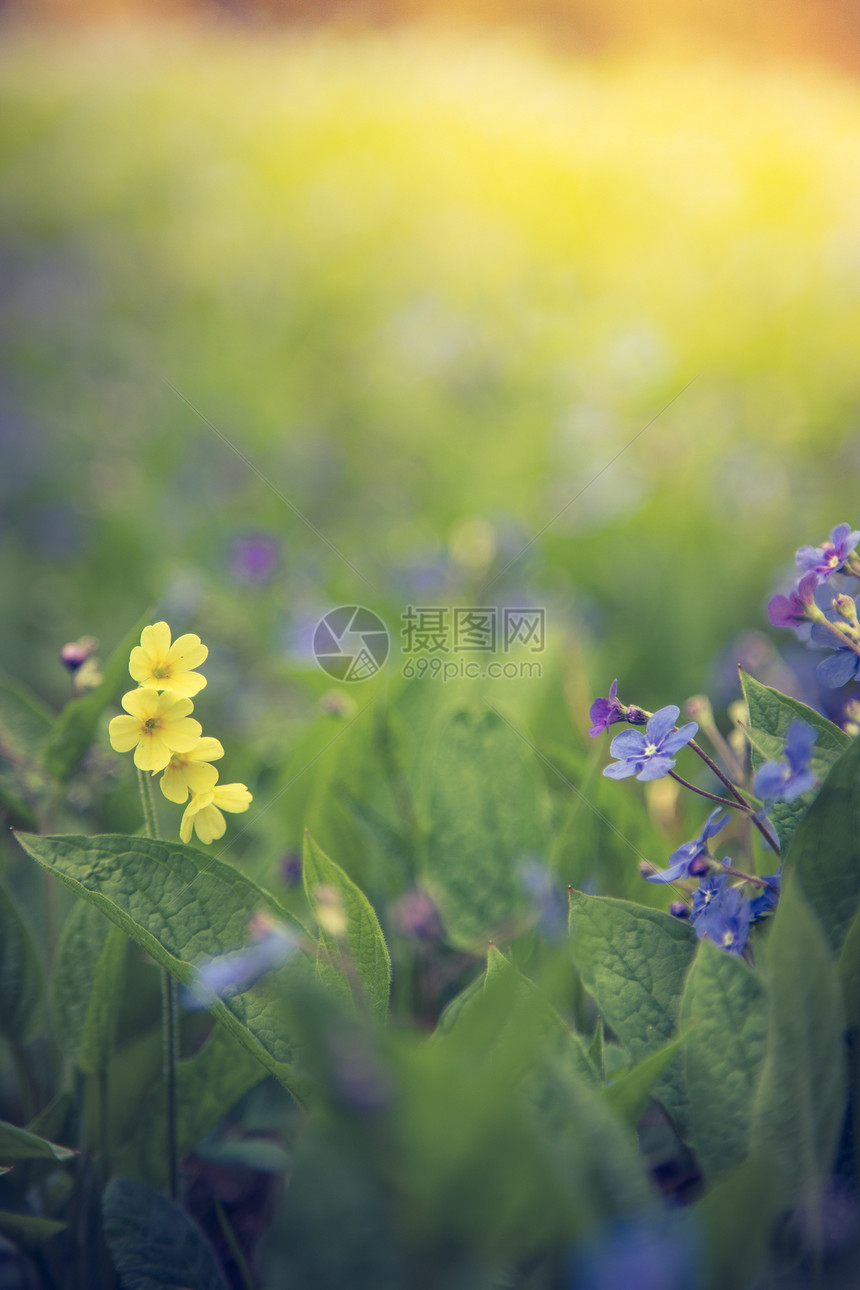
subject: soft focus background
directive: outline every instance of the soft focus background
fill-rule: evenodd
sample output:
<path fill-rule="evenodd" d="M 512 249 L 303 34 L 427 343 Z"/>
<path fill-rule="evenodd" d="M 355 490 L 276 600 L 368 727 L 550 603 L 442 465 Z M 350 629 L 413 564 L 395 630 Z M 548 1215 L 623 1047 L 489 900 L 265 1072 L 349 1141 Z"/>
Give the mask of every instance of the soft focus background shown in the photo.
<path fill-rule="evenodd" d="M 221 778 L 246 780 L 264 811 L 239 843 L 247 861 L 270 880 L 325 791 L 305 769 L 342 722 L 376 694 L 403 708 L 407 743 L 456 687 L 403 687 L 396 650 L 381 678 L 331 694 L 308 649 L 314 624 L 325 609 L 358 601 L 382 614 L 396 639 L 406 603 L 545 605 L 549 636 L 542 681 L 500 682 L 492 691 L 578 783 L 585 774 L 587 704 L 619 675 L 622 697 L 651 709 L 708 689 L 721 722 L 736 691 L 735 663 L 822 704 L 810 678 L 815 657 L 766 625 L 766 598 L 791 582 L 793 549 L 858 516 L 860 372 L 860 102 L 852 6 L 773 6 L 545 4 L 477 6 L 392 2 L 369 6 L 233 4 L 141 10 L 111 5 L 7 7 L 0 79 L 0 209 L 4 379 L 0 415 L 0 665 L 57 708 L 69 693 L 58 650 L 83 633 L 99 638 L 104 656 L 147 609 L 203 636 L 212 651 L 197 715 L 229 748 Z M 131 772 L 109 753 L 99 770 L 121 785 L 100 827 L 135 828 Z M 361 722 L 336 744 L 361 775 Z M 613 816 L 632 798 L 614 788 Z"/>

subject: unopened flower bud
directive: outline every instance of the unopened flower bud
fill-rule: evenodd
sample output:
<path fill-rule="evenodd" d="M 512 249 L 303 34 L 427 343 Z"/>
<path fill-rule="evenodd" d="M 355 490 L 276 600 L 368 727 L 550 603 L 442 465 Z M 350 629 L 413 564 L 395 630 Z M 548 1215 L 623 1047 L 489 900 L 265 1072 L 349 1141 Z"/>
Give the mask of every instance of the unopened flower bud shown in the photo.
<path fill-rule="evenodd" d="M 707 696 L 700 694 L 690 697 L 684 704 L 685 715 L 691 719 L 698 721 L 700 725 L 707 726 L 713 725 L 714 719 L 712 706 Z"/>
<path fill-rule="evenodd" d="M 837 594 L 833 602 L 834 607 L 841 618 L 847 623 L 855 627 L 858 625 L 857 607 L 853 598 L 844 594 Z"/>
<path fill-rule="evenodd" d="M 93 637 L 85 636 L 74 642 L 70 642 L 63 646 L 60 655 L 61 662 L 74 674 L 89 658 L 97 647 L 98 641 Z"/>
<path fill-rule="evenodd" d="M 677 900 L 670 903 L 670 913 L 675 917 L 681 919 L 685 919 L 689 918 L 690 912 L 688 905 L 683 901 Z"/>
<path fill-rule="evenodd" d="M 646 724 L 648 720 L 648 714 L 636 705 L 629 705 L 626 711 L 626 721 L 630 724 Z"/>

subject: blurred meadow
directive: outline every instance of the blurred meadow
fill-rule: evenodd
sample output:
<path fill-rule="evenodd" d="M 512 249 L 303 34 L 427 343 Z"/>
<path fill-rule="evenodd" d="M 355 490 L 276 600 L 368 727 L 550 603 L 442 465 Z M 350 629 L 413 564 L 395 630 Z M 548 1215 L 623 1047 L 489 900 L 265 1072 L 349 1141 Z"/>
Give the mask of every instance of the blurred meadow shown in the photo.
<path fill-rule="evenodd" d="M 0 125 L 3 339 L 0 665 L 56 707 L 67 695 L 59 647 L 85 633 L 110 650 L 147 607 L 210 642 L 212 676 L 204 698 L 248 782 L 295 767 L 340 718 L 317 704 L 329 685 L 309 654 L 313 624 L 328 607 L 358 601 L 380 612 L 396 640 L 405 604 L 519 603 L 546 606 L 549 643 L 542 681 L 499 682 L 497 696 L 572 755 L 582 747 L 588 701 L 620 675 L 624 697 L 652 709 L 708 688 L 720 713 L 737 692 L 733 665 L 743 659 L 785 679 L 763 616 L 767 596 L 787 581 L 793 549 L 853 515 L 860 453 L 860 94 L 852 79 L 825 66 L 685 52 L 554 54 L 532 32 L 432 27 L 296 30 L 140 22 L 71 29 L 11 27 L 2 54 Z M 305 785 L 298 782 L 258 824 L 268 839 L 263 869 L 297 842 Z M 342 689 L 348 701 L 401 691 L 396 654 L 376 681 Z M 439 683 L 428 684 L 430 708 L 443 702 Z"/>

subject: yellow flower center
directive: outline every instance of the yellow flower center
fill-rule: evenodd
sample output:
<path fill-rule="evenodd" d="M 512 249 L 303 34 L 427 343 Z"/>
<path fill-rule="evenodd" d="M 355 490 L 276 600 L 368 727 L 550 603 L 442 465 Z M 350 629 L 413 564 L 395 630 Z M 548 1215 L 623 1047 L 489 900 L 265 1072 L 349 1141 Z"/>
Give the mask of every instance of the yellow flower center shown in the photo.
<path fill-rule="evenodd" d="M 146 720 L 144 724 L 145 730 L 151 732 L 157 729 L 160 725 L 160 721 L 158 717 L 153 717 Z"/>
<path fill-rule="evenodd" d="M 649 757 L 654 755 L 658 749 L 654 743 L 647 743 L 644 750 L 644 755 Z"/>
<path fill-rule="evenodd" d="M 169 677 L 170 673 L 170 669 L 165 665 L 159 664 L 152 669 L 152 674 L 155 679 L 163 679 Z"/>

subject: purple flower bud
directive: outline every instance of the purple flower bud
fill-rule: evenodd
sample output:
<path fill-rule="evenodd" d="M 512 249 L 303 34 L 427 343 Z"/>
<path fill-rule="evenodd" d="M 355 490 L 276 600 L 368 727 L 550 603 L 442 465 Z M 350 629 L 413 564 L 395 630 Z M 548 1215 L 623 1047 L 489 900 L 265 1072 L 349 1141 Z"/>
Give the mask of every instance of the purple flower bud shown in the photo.
<path fill-rule="evenodd" d="M 597 698 L 591 706 L 589 715 L 593 724 L 588 735 L 595 737 L 605 732 L 609 725 L 620 722 L 625 720 L 627 709 L 617 700 L 617 677 L 611 685 L 608 698 Z"/>
<path fill-rule="evenodd" d="M 681 919 L 688 919 L 690 916 L 690 908 L 684 901 L 676 900 L 671 902 L 670 907 L 670 913 L 675 917 Z"/>
<path fill-rule="evenodd" d="M 413 890 L 405 893 L 392 904 L 390 914 L 393 924 L 403 936 L 422 942 L 431 942 L 439 940 L 443 933 L 441 918 L 437 906 L 428 893 L 420 890 Z"/>
<path fill-rule="evenodd" d="M 275 570 L 278 560 L 278 549 L 276 543 L 266 534 L 253 534 L 236 539 L 232 546 L 231 555 L 231 570 L 236 579 L 249 585 L 261 585 L 269 581 Z"/>
<path fill-rule="evenodd" d="M 289 852 L 281 860 L 279 870 L 281 879 L 285 885 L 292 887 L 298 885 L 302 879 L 302 859 L 298 852 Z"/>
<path fill-rule="evenodd" d="M 82 637 L 78 641 L 65 644 L 60 653 L 61 662 L 68 668 L 70 672 L 75 673 L 92 655 L 98 644 L 97 640 L 92 637 Z"/>

